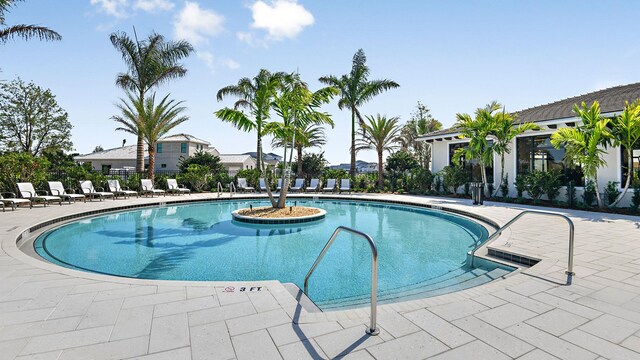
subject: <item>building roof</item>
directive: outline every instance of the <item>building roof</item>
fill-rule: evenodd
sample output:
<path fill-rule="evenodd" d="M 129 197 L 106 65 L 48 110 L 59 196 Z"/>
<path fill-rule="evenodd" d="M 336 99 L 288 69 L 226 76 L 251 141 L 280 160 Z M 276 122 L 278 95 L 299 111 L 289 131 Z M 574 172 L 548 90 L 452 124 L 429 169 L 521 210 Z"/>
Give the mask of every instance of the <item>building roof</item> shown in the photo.
<path fill-rule="evenodd" d="M 527 122 L 536 122 L 572 118 L 576 117 L 572 110 L 574 105 L 584 102 L 589 105 L 595 101 L 599 102 L 602 114 L 622 111 L 626 100 L 630 102 L 640 99 L 640 83 L 635 83 L 626 85 L 617 86 L 580 95 L 550 103 L 529 108 L 515 112 L 516 118 L 515 124 Z M 442 135 L 456 134 L 457 130 L 453 127 L 446 129 L 437 131 L 426 134 L 422 137 L 436 137 Z"/>
<path fill-rule="evenodd" d="M 267 161 L 270 160 L 275 160 L 280 161 L 282 160 L 282 156 L 279 155 L 274 153 L 263 153 L 263 160 Z M 257 159 L 257 152 L 247 152 L 242 155 L 248 155 L 254 158 L 255 159 Z"/>
<path fill-rule="evenodd" d="M 136 160 L 136 145 L 129 145 L 131 146 L 126 146 L 108 149 L 101 151 L 93 153 L 75 156 L 73 160 L 82 162 L 85 161 L 108 160 Z M 148 155 L 146 148 L 145 147 L 145 159 Z"/>
<path fill-rule="evenodd" d="M 253 158 L 249 155 L 243 154 L 220 154 L 219 156 L 221 164 L 222 163 L 226 163 L 228 164 L 233 163 L 233 164 L 240 163 L 244 163 L 247 159 L 251 159 Z"/>
<path fill-rule="evenodd" d="M 158 140 L 158 142 L 186 142 L 184 141 L 202 144 L 210 145 L 210 143 L 204 140 L 200 139 L 188 134 L 180 133 L 181 134 L 177 134 L 164 137 Z"/>

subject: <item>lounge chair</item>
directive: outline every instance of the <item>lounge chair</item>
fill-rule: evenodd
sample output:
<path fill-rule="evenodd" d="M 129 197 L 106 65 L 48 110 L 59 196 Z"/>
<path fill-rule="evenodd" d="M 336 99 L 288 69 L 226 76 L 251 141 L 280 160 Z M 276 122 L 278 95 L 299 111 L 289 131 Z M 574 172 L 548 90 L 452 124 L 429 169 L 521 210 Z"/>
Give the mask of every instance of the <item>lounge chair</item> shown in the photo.
<path fill-rule="evenodd" d="M 187 188 L 183 185 L 182 184 L 178 184 L 176 179 L 167 179 L 167 192 L 175 194 L 175 193 L 179 194 L 183 194 L 185 193 L 190 195 L 191 190 Z"/>
<path fill-rule="evenodd" d="M 114 193 L 104 191 L 104 188 L 98 187 L 99 188 L 94 188 L 92 181 L 87 180 L 83 181 L 79 181 L 80 186 L 82 191 L 84 195 L 90 199 L 91 202 L 94 198 L 98 198 L 101 202 L 105 198 L 111 197 L 115 199 Z"/>
<path fill-rule="evenodd" d="M 141 192 L 144 196 L 145 195 L 151 194 L 152 198 L 154 194 L 158 194 L 158 195 L 162 194 L 166 197 L 166 193 L 164 190 L 156 189 L 155 190 L 153 183 L 150 179 L 141 179 Z"/>
<path fill-rule="evenodd" d="M 109 189 L 109 191 L 113 193 L 115 198 L 116 198 L 121 195 L 125 198 L 134 195 L 139 198 L 139 193 L 136 191 L 130 190 L 129 188 L 125 187 L 124 188 L 120 186 L 119 180 L 115 179 L 112 179 L 107 181 Z"/>
<path fill-rule="evenodd" d="M 348 191 L 350 195 L 351 191 L 350 184 L 350 179 L 341 179 L 339 191 L 339 193 L 342 193 L 344 191 Z"/>
<path fill-rule="evenodd" d="M 290 191 L 295 192 L 299 192 L 303 191 L 304 187 L 304 179 L 302 178 L 298 178 L 295 180 L 295 184 L 290 189 Z"/>
<path fill-rule="evenodd" d="M 317 193 L 320 186 L 320 180 L 318 179 L 312 179 L 310 180 L 310 184 L 309 186 L 305 188 L 305 192 L 309 192 L 312 191 Z"/>
<path fill-rule="evenodd" d="M 328 179 L 325 187 L 322 188 L 322 192 L 333 192 L 335 191 L 336 183 L 336 179 Z"/>
<path fill-rule="evenodd" d="M 86 198 L 84 195 L 80 194 L 71 193 L 67 193 L 62 183 L 58 181 L 49 181 L 48 185 L 52 196 L 57 196 L 65 200 L 67 200 L 70 205 L 72 199 L 75 204 L 76 199 L 80 199 L 86 202 Z"/>
<path fill-rule="evenodd" d="M 30 208 L 32 208 L 32 204 L 31 200 L 27 199 L 17 198 L 14 193 L 9 192 L 5 192 L 7 193 L 0 194 L 0 203 L 2 203 L 3 209 L 3 213 L 4 211 L 5 204 L 10 204 L 13 212 L 15 210 L 16 206 L 18 206 L 21 204 L 29 204 Z M 4 197 L 6 194 L 7 198 Z"/>
<path fill-rule="evenodd" d="M 246 178 L 238 178 L 237 181 L 237 188 L 239 191 L 246 192 L 255 192 L 255 188 L 248 186 Z"/>
<path fill-rule="evenodd" d="M 38 193 L 30 182 L 25 182 L 21 183 L 16 183 L 19 190 L 21 197 L 25 199 L 28 199 L 32 202 L 43 202 L 45 207 L 51 202 L 57 202 L 62 206 L 62 198 L 55 196 L 50 196 L 46 191 L 42 190 Z"/>
<path fill-rule="evenodd" d="M 260 192 L 268 190 L 266 188 L 265 180 L 264 178 L 260 178 L 259 181 L 259 190 Z"/>
<path fill-rule="evenodd" d="M 277 182 L 276 192 L 280 192 L 282 188 L 282 179 L 278 179 Z"/>

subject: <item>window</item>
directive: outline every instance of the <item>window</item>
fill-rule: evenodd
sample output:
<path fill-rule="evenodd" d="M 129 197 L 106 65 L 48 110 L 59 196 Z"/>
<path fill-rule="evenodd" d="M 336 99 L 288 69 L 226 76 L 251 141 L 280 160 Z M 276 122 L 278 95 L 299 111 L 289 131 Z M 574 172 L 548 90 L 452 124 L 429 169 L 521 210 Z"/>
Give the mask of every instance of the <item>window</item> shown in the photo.
<path fill-rule="evenodd" d="M 161 168 L 163 168 L 163 169 L 167 167 L 167 165 L 165 164 L 161 164 Z"/>
<path fill-rule="evenodd" d="M 162 153 L 162 149 L 163 149 L 162 145 L 164 144 L 160 143 L 157 143 L 157 147 L 156 152 L 158 153 Z"/>
<path fill-rule="evenodd" d="M 187 143 L 181 143 L 181 153 L 187 153 Z"/>
<path fill-rule="evenodd" d="M 516 139 L 517 163 L 517 174 L 525 174 L 536 170 L 548 172 L 549 171 L 558 171 L 563 175 L 562 180 L 562 185 L 567 185 L 571 182 L 577 186 L 584 186 L 584 176 L 580 166 L 571 166 L 565 159 L 565 151 L 563 147 L 557 149 L 552 146 L 550 140 L 550 135 L 541 135 L 537 136 L 521 137 Z"/>
<path fill-rule="evenodd" d="M 640 177 L 640 142 L 636 143 L 632 152 L 632 160 L 633 158 L 632 167 L 636 179 Z M 626 148 L 621 147 L 620 152 L 621 150 L 621 183 L 623 187 L 626 182 L 628 173 L 628 158 Z"/>
<path fill-rule="evenodd" d="M 481 167 L 479 166 L 479 162 L 476 160 L 468 160 L 464 157 L 460 157 L 460 162 L 462 166 L 467 172 L 471 181 L 482 181 Z M 468 143 L 458 143 L 454 144 L 449 144 L 449 164 L 453 164 L 453 158 L 455 153 L 457 149 L 462 148 L 468 148 Z M 486 170 L 487 179 L 488 183 L 493 183 L 493 165 L 485 166 Z"/>

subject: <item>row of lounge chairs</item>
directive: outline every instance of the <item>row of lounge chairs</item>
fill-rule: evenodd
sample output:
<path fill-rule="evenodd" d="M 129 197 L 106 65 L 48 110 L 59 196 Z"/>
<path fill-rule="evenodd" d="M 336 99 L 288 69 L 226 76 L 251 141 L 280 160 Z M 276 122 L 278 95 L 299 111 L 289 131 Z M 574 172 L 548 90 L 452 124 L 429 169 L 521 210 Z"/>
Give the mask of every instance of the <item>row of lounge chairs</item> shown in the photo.
<path fill-rule="evenodd" d="M 323 188 L 320 179 L 311 179 L 309 185 L 310 186 L 305 186 L 305 181 L 301 178 L 297 178 L 294 183 L 289 189 L 289 191 L 294 192 L 337 192 L 342 193 L 343 191 L 351 193 L 350 180 L 348 179 L 341 179 L 339 188 L 336 188 L 336 179 L 328 179 L 326 184 Z M 255 192 L 255 188 L 248 185 L 246 178 L 238 178 L 238 185 L 237 187 L 239 191 L 248 192 Z M 265 178 L 259 178 L 259 188 L 260 192 L 266 191 Z M 278 179 L 277 183 L 276 192 L 280 192 L 282 188 L 282 179 Z"/>
<path fill-rule="evenodd" d="M 61 206 L 63 201 L 67 201 L 70 205 L 72 201 L 81 200 L 85 202 L 87 198 L 91 201 L 96 198 L 101 201 L 106 198 L 111 198 L 116 199 L 120 196 L 126 198 L 134 195 L 138 197 L 141 195 L 162 195 L 166 196 L 167 192 L 173 194 L 190 194 L 190 189 L 178 184 L 176 179 L 167 179 L 167 191 L 155 188 L 151 179 L 141 179 L 141 193 L 120 186 L 119 180 L 107 180 L 108 191 L 100 187 L 94 187 L 91 181 L 80 181 L 79 184 L 82 193 L 78 194 L 71 192 L 67 192 L 62 183 L 58 181 L 48 182 L 49 191 L 41 190 L 36 190 L 31 182 L 21 182 L 17 184 L 20 197 L 13 193 L 9 192 L 0 194 L 0 203 L 4 212 L 7 205 L 11 206 L 12 210 L 21 205 L 28 205 L 31 209 L 34 203 L 42 203 L 45 207 L 51 203 L 57 203 Z"/>

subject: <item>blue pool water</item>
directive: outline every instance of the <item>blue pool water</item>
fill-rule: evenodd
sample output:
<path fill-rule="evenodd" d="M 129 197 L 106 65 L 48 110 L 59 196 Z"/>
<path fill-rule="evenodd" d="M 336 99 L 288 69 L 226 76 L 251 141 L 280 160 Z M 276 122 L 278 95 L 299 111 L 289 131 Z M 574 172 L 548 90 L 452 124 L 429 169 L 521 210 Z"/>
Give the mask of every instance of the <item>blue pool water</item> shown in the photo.
<path fill-rule="evenodd" d="M 50 261 L 64 266 L 88 271 L 136 278 L 182 280 L 276 280 L 294 283 L 301 287 L 306 273 L 336 227 L 342 225 L 358 229 L 371 235 L 379 248 L 379 290 L 382 301 L 424 295 L 424 289 L 438 290 L 435 294 L 454 290 L 457 282 L 478 281 L 478 275 L 491 275 L 493 268 L 471 269 L 465 266 L 466 254 L 478 240 L 486 239 L 488 231 L 480 224 L 456 215 L 422 208 L 371 202 L 298 200 L 298 205 L 319 207 L 327 211 L 326 219 L 304 225 L 282 225 L 268 227 L 234 222 L 231 218 L 231 211 L 250 206 L 266 206 L 266 201 L 222 201 L 152 208 L 108 214 L 69 223 L 44 234 L 37 239 L 34 245 L 38 254 Z M 366 303 L 370 288 L 370 271 L 371 255 L 368 244 L 360 238 L 342 232 L 310 280 L 309 295 L 322 308 L 354 306 Z"/>

